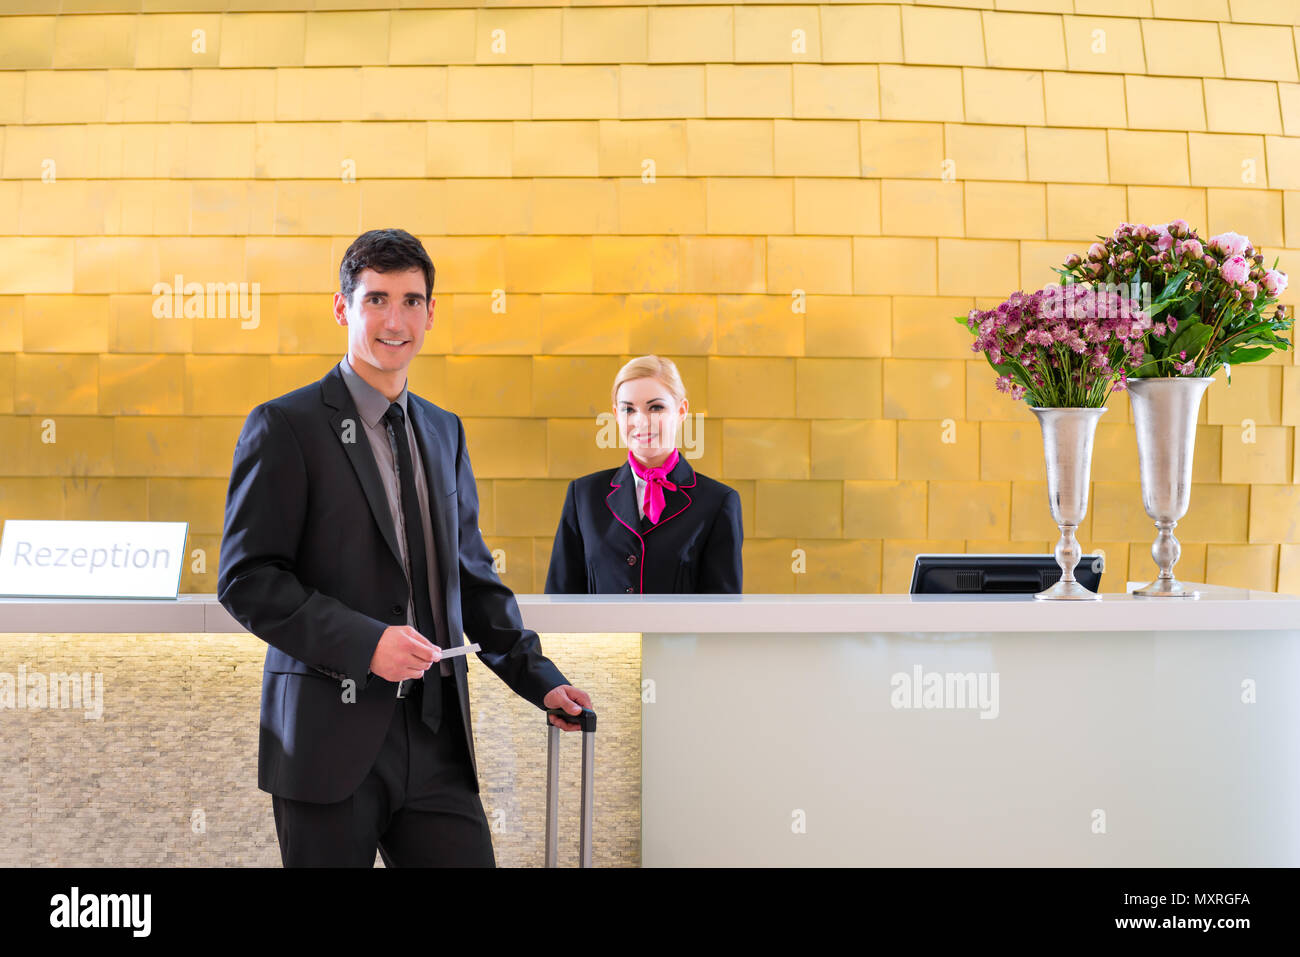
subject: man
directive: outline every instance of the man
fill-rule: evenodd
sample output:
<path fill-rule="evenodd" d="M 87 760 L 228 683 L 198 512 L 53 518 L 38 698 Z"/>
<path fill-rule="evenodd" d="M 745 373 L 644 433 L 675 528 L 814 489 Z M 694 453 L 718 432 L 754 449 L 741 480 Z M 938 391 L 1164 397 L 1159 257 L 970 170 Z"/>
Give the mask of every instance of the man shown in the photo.
<path fill-rule="evenodd" d="M 433 265 L 419 240 L 400 228 L 368 231 L 353 242 L 342 259 L 334 319 L 348 330 L 348 354 L 319 381 L 257 406 L 250 412 L 235 449 L 219 566 L 218 599 L 245 628 L 268 643 L 262 689 L 258 787 L 271 793 L 278 839 L 284 865 L 372 866 L 377 847 L 386 866 L 495 865 L 490 830 L 480 801 L 464 655 L 443 659 L 442 651 L 463 644 L 462 631 L 483 647 L 478 657 L 520 695 L 541 709 L 557 707 L 574 716 L 592 703 L 543 655 L 536 632 L 524 628 L 514 596 L 497 576 L 478 527 L 478 495 L 460 418 L 407 390 L 407 370 L 433 323 Z M 547 720 L 571 732 L 580 726 L 552 715 Z"/>

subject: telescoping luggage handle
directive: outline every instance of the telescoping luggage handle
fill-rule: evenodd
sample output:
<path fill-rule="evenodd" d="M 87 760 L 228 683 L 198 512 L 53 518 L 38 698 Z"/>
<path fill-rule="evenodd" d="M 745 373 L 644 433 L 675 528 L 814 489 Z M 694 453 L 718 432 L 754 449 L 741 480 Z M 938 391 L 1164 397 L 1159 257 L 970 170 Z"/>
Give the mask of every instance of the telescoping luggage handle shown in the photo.
<path fill-rule="evenodd" d="M 546 713 L 580 725 L 583 736 L 580 841 L 580 867 L 591 867 L 592 858 L 593 790 L 594 764 L 594 736 L 596 728 L 596 712 L 585 707 L 579 715 L 573 715 L 561 708 L 550 708 Z M 558 828 L 559 740 L 562 730 L 550 722 L 548 717 L 547 797 L 545 867 L 552 868 L 557 866 Z"/>

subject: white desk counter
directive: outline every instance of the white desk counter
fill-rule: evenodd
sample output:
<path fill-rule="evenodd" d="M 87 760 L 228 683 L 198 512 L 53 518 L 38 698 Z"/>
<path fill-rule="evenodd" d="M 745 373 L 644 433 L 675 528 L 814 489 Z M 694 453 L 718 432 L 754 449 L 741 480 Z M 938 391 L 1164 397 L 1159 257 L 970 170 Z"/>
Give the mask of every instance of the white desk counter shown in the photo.
<path fill-rule="evenodd" d="M 897 595 L 517 596 L 524 619 L 553 656 L 564 650 L 565 634 L 640 634 L 641 863 L 645 865 L 892 865 L 1300 866 L 1300 597 L 1205 586 L 1200 600 L 1142 600 L 1117 592 L 1098 602 L 1038 602 L 1027 596 L 930 597 Z M 0 600 L 0 633 L 232 633 L 242 631 L 210 594 L 169 601 Z"/>

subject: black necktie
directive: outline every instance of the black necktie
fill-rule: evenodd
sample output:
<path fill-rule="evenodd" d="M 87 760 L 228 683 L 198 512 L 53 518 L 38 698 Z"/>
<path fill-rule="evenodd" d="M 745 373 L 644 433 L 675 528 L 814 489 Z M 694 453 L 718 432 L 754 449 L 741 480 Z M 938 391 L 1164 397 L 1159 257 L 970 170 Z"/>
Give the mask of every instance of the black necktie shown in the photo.
<path fill-rule="evenodd" d="M 400 487 L 401 504 L 407 549 L 409 578 L 412 589 L 417 631 L 432 643 L 439 644 L 436 634 L 428 585 L 428 568 L 423 531 L 416 490 L 414 471 L 404 413 L 400 404 L 393 401 L 384 417 L 395 439 Z M 437 732 L 441 714 L 441 680 L 424 681 L 424 695 L 423 718 Z M 435 680 L 441 676 L 436 663 L 430 667 L 435 671 Z"/>

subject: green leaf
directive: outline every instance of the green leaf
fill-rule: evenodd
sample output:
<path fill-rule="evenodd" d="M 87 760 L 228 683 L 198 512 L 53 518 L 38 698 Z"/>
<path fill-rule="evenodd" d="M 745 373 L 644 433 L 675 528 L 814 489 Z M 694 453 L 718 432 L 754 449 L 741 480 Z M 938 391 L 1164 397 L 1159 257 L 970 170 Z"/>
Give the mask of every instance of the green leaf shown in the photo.
<path fill-rule="evenodd" d="M 1272 354 L 1274 350 L 1270 348 L 1238 348 L 1230 351 L 1223 361 L 1228 364 L 1235 365 L 1257 361 L 1263 359 Z"/>

